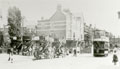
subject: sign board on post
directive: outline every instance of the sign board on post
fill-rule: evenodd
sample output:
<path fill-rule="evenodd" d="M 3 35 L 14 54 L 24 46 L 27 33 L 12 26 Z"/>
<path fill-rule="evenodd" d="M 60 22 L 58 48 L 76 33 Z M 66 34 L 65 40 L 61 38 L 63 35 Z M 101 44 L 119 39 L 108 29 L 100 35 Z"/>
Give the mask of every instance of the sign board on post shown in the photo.
<path fill-rule="evenodd" d="M 13 40 L 17 40 L 17 37 L 13 37 Z"/>
<path fill-rule="evenodd" d="M 35 36 L 37 37 L 33 37 L 32 40 L 39 40 L 39 36 Z"/>

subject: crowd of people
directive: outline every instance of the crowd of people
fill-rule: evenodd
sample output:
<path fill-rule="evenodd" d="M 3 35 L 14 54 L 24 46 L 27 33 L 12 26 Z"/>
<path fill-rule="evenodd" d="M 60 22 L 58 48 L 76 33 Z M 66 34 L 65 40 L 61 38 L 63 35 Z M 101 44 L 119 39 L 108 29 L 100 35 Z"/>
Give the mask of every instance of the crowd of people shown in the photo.
<path fill-rule="evenodd" d="M 9 54 L 9 58 L 8 61 L 11 61 L 12 64 L 13 60 L 12 56 L 15 55 L 31 56 L 35 56 L 33 57 L 38 60 L 39 59 L 51 59 L 55 58 L 64 57 L 68 55 L 69 53 L 69 51 L 65 45 L 66 45 L 66 44 L 59 41 L 53 42 L 43 41 L 45 42 L 32 42 L 34 41 L 30 42 L 32 41 L 28 42 L 30 41 L 26 42 L 26 44 L 21 44 L 23 43 L 14 44 L 11 48 L 11 46 L 8 48 L 7 53 Z"/>
<path fill-rule="evenodd" d="M 44 43 L 41 43 L 39 46 L 39 44 L 35 46 L 33 47 L 35 47 L 34 52 L 34 54 L 32 55 L 34 55 L 36 59 L 40 59 L 44 58 L 48 59 L 47 58 L 53 59 L 52 58 L 64 57 L 67 53 L 67 47 L 66 49 L 65 44 L 56 43 L 56 44 L 48 42 Z"/>

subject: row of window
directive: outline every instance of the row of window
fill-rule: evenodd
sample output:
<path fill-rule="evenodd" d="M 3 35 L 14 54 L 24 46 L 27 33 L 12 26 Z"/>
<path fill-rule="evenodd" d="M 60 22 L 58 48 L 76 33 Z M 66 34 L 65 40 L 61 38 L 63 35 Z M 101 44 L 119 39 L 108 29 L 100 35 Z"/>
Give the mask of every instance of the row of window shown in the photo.
<path fill-rule="evenodd" d="M 42 22 L 37 25 L 51 25 L 49 24 L 56 25 L 65 25 L 67 23 L 65 22 Z"/>
<path fill-rule="evenodd" d="M 50 26 L 52 27 L 48 26 L 40 26 L 36 28 L 42 30 L 45 29 L 66 29 L 66 26 L 65 25 L 57 26 L 59 25 L 55 26 Z"/>

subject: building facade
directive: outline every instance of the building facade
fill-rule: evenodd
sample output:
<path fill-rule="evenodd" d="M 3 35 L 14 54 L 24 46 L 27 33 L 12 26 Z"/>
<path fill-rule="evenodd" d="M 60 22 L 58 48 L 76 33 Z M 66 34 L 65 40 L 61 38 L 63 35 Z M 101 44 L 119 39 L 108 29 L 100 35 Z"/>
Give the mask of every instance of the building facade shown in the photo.
<path fill-rule="evenodd" d="M 69 40 L 80 40 L 78 41 L 84 40 L 84 28 L 83 19 L 82 15 L 74 15 L 73 12 L 72 14 L 70 10 L 66 9 L 67 10 L 62 10 L 62 9 L 61 5 L 58 5 L 56 11 L 49 19 L 45 20 L 43 19 L 38 21 L 38 26 L 37 24 L 36 28 L 37 26 L 36 31 L 39 36 L 52 36 L 54 38 Z"/>

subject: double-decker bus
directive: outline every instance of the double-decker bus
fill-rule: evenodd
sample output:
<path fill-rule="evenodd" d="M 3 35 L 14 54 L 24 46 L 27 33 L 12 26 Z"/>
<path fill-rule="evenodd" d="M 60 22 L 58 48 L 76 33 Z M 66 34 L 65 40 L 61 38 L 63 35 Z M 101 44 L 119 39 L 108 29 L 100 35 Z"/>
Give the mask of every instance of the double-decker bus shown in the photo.
<path fill-rule="evenodd" d="M 93 55 L 96 56 L 107 56 L 109 52 L 109 39 L 107 38 L 96 38 L 98 39 L 94 39 L 93 42 Z"/>

